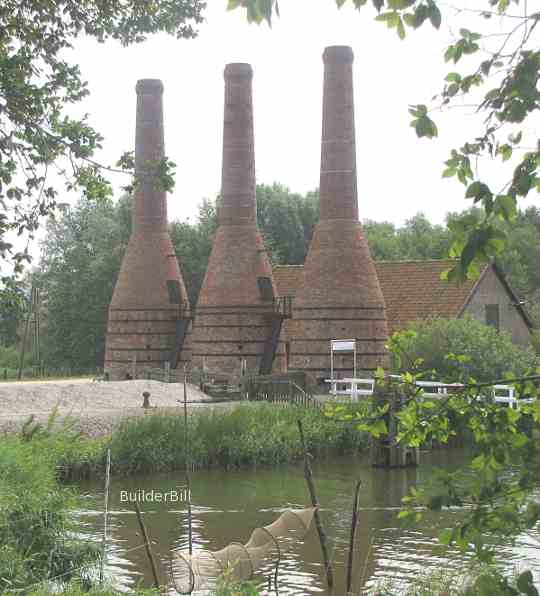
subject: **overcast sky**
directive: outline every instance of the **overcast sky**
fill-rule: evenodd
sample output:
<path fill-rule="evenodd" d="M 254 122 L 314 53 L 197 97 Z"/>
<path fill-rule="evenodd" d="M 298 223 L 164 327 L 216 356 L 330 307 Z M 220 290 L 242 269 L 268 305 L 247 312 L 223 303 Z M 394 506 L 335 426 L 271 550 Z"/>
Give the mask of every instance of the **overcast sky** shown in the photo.
<path fill-rule="evenodd" d="M 203 197 L 215 198 L 220 189 L 224 92 L 223 69 L 228 62 L 250 62 L 254 70 L 253 84 L 257 181 L 263 183 L 281 182 L 297 193 L 314 190 L 319 182 L 323 66 L 322 53 L 327 45 L 351 45 L 355 54 L 354 71 L 356 135 L 360 218 L 400 223 L 421 210 L 434 222 L 443 222 L 447 211 L 460 210 L 471 204 L 463 199 L 464 188 L 454 179 L 441 179 L 442 169 L 452 147 L 459 146 L 482 129 L 480 120 L 469 107 L 436 114 L 440 136 L 437 140 L 416 139 L 407 110 L 409 104 L 426 103 L 441 90 L 445 73 L 453 69 L 443 62 L 443 51 L 454 35 L 445 19 L 439 33 L 428 24 L 399 42 L 395 32 L 374 21 L 374 12 L 369 6 L 359 12 L 351 8 L 336 9 L 335 0 L 280 0 L 281 18 L 275 20 L 272 28 L 247 24 L 244 10 L 226 11 L 226 0 L 207 0 L 206 21 L 199 28 L 199 37 L 193 40 L 179 40 L 159 34 L 143 44 L 125 48 L 112 41 L 102 44 L 86 38 L 79 41 L 68 59 L 79 64 L 91 93 L 72 115 L 89 114 L 91 124 L 104 135 L 104 150 L 97 156 L 102 163 L 114 163 L 123 152 L 133 149 L 135 130 L 135 84 L 139 78 L 158 78 L 163 81 L 166 155 L 178 164 L 175 190 L 169 197 L 169 219 L 193 217 Z M 477 19 L 466 13 L 450 21 L 455 32 L 464 25 L 476 30 Z M 498 167 L 489 171 L 492 179 L 501 175 Z M 477 7 L 476 1 L 459 0 L 463 5 Z M 118 187 L 127 180 L 115 178 Z"/>
<path fill-rule="evenodd" d="M 442 221 L 447 210 L 464 208 L 462 189 L 456 182 L 441 179 L 442 164 L 452 146 L 465 138 L 466 117 L 450 114 L 441 125 L 441 139 L 437 141 L 418 140 L 409 125 L 408 104 L 426 102 L 440 89 L 445 70 L 441 54 L 451 35 L 445 30 L 441 35 L 428 25 L 402 42 L 381 23 L 375 23 L 373 10 L 336 9 L 335 0 L 281 0 L 281 16 L 271 27 L 248 25 L 243 10 L 225 11 L 226 0 L 209 0 L 205 23 L 200 26 L 197 40 L 177 40 L 161 34 L 136 47 L 123 48 L 113 42 L 101 44 L 88 40 L 79 43 L 74 54 L 91 92 L 81 109 L 91 115 L 91 123 L 104 135 L 106 150 L 99 158 L 113 162 L 122 152 L 133 148 L 135 119 L 135 83 L 140 78 L 160 78 L 165 86 L 164 102 L 166 154 L 178 165 L 175 190 L 169 198 L 169 216 L 183 218 L 193 215 L 202 197 L 215 197 L 220 188 L 223 116 L 223 68 L 229 62 L 250 62 L 254 70 L 253 86 L 257 180 L 263 183 L 280 182 L 301 193 L 316 188 L 319 180 L 323 65 L 321 55 L 326 45 L 351 45 L 355 54 L 354 73 L 359 201 L 361 217 L 400 223 L 421 209 L 433 220 Z"/>

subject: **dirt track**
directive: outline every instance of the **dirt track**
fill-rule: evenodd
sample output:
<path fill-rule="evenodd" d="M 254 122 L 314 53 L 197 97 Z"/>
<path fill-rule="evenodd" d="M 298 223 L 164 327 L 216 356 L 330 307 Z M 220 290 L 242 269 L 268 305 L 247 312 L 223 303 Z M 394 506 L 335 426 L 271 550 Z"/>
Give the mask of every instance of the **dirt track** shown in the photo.
<path fill-rule="evenodd" d="M 85 434 L 91 436 L 106 434 L 112 431 L 123 417 L 143 415 L 149 412 L 170 411 L 177 411 L 183 400 L 183 386 L 179 384 L 167 384 L 156 381 L 141 380 L 112 382 L 93 382 L 88 379 L 74 379 L 76 380 L 42 381 L 0 383 L 0 431 L 17 432 L 32 413 L 38 421 L 45 422 L 57 405 L 60 420 L 69 417 L 75 419 L 75 427 Z M 191 408 L 207 407 L 213 400 L 192 385 L 188 385 L 188 401 Z M 151 394 L 150 404 L 158 408 L 149 411 L 142 408 L 142 391 L 147 391 Z"/>

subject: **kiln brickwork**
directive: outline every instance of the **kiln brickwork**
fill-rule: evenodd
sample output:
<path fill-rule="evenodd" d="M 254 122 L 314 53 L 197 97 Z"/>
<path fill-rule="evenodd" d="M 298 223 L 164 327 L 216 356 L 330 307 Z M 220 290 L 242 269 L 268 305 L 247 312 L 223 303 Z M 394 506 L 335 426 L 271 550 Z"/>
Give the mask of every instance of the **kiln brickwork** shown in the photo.
<path fill-rule="evenodd" d="M 105 369 L 112 379 L 124 379 L 127 373 L 131 374 L 135 359 L 138 376 L 144 374 L 144 368 L 163 367 L 167 361 L 173 365 L 190 361 L 188 321 L 190 316 L 189 301 L 168 231 L 166 193 L 160 190 L 154 175 L 154 165 L 164 157 L 163 106 L 162 102 L 163 86 L 160 80 L 147 79 L 138 81 L 136 88 L 137 98 L 135 168 L 137 181 L 132 206 L 132 232 L 117 281 L 109 310 L 106 344 Z M 184 347 L 179 354 L 175 352 L 180 344 Z M 179 329 L 183 338 L 179 339 Z"/>
<path fill-rule="evenodd" d="M 376 272 L 358 216 L 352 67 L 354 55 L 349 47 L 336 46 L 326 48 L 324 55 L 324 88 L 320 188 L 320 221 L 316 226 L 306 259 L 301 284 L 293 304 L 293 320 L 287 325 L 291 333 L 290 369 L 306 371 L 316 379 L 329 375 L 329 343 L 331 339 L 357 339 L 357 370 L 371 371 L 385 362 L 385 343 L 389 335 L 384 302 Z M 352 376 L 354 367 L 352 354 L 343 354 L 335 360 L 335 372 L 343 377 Z"/>
<path fill-rule="evenodd" d="M 252 93 L 252 70 L 250 64 L 228 64 L 225 69 L 225 97 L 223 147 L 222 188 L 218 209 L 218 228 L 215 235 L 211 254 L 199 297 L 193 331 L 193 362 L 195 366 L 228 373 L 239 372 L 241 360 L 245 358 L 249 372 L 256 373 L 260 371 L 261 362 L 271 336 L 276 317 L 273 298 L 276 294 L 270 263 L 256 221 L 255 171 Z M 273 363 L 275 369 L 280 370 L 283 365 L 283 342 L 278 342 Z"/>

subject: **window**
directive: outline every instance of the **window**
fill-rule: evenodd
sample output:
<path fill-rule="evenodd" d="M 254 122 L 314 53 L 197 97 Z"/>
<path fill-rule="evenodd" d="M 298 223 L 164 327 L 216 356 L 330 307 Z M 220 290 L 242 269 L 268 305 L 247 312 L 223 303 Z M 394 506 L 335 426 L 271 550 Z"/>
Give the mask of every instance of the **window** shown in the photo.
<path fill-rule="evenodd" d="M 258 281 L 259 290 L 261 297 L 263 301 L 272 302 L 274 298 L 274 294 L 271 279 L 268 277 L 258 277 L 257 281 Z"/>
<path fill-rule="evenodd" d="M 494 327 L 499 330 L 500 321 L 499 320 L 499 304 L 489 304 L 485 306 L 485 320 L 486 324 Z"/>

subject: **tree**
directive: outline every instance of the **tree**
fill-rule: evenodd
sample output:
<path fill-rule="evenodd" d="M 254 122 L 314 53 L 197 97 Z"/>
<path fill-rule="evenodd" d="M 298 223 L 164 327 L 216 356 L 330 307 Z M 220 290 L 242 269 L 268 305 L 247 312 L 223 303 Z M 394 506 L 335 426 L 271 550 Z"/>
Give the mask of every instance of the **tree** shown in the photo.
<path fill-rule="evenodd" d="M 210 200 L 204 199 L 199 207 L 197 220 L 194 224 L 188 220 L 183 222 L 175 221 L 171 223 L 170 228 L 171 239 L 176 253 L 179 259 L 182 274 L 192 308 L 195 308 L 206 270 L 212 247 L 213 235 L 217 227 L 217 216 L 215 206 Z"/>
<path fill-rule="evenodd" d="M 376 222 L 368 220 L 363 223 L 363 228 L 374 260 L 414 260 L 441 259 L 447 256 L 451 241 L 449 230 L 445 226 L 431 224 L 423 213 L 417 213 L 402 226 L 398 227 L 389 222 Z"/>
<path fill-rule="evenodd" d="M 507 374 L 518 378 L 540 363 L 532 349 L 513 345 L 510 335 L 468 317 L 458 319 L 437 318 L 413 323 L 408 329 L 397 333 L 391 338 L 391 352 L 397 356 L 397 369 L 408 371 L 421 361 L 421 369 L 427 374 L 431 369 L 435 380 L 448 378 L 454 381 L 458 379 L 457 370 L 465 378 L 473 378 L 482 382 L 488 382 L 492 379 L 502 379 Z M 461 360 L 456 364 L 455 358 L 448 358 L 449 354 L 461 355 Z"/>
<path fill-rule="evenodd" d="M 376 11 L 376 20 L 395 30 L 400 39 L 405 39 L 407 32 L 429 24 L 439 30 L 444 19 L 451 26 L 455 15 L 466 14 L 475 20 L 471 28 L 461 28 L 454 42 L 445 49 L 444 62 L 452 64 L 444 79 L 441 92 L 428 104 L 410 105 L 411 125 L 419 138 L 431 139 L 439 135 L 432 115 L 433 111 L 462 106 L 474 107 L 483 118 L 483 132 L 472 138 L 465 138 L 462 147 L 452 149 L 443 171 L 443 177 L 456 177 L 465 187 L 465 197 L 481 208 L 472 216 L 455 223 L 451 228 L 454 238 L 450 254 L 460 259 L 448 273 L 448 279 L 460 281 L 479 272 L 478 262 L 502 254 L 508 238 L 498 224 L 498 220 L 513 221 L 517 215 L 518 201 L 540 190 L 540 143 L 529 130 L 534 130 L 530 123 L 540 108 L 540 91 L 537 86 L 540 69 L 540 52 L 538 48 L 538 26 L 540 15 L 526 0 L 479 0 L 475 8 L 447 6 L 438 0 L 336 0 L 337 7 L 350 3 L 359 10 L 370 4 Z M 261 23 L 265 20 L 270 24 L 274 15 L 279 16 L 278 0 L 229 0 L 229 9 L 245 7 L 249 22 Z M 480 174 L 479 168 L 483 159 L 499 161 L 498 169 L 507 172 L 507 182 L 499 188 Z M 474 68 L 468 67 L 474 61 Z"/>
<path fill-rule="evenodd" d="M 130 199 L 126 195 L 115 206 L 109 199 L 96 203 L 81 199 L 74 207 L 66 209 L 62 217 L 48 220 L 46 237 L 43 242 L 40 270 L 34 277 L 47 297 L 47 331 L 44 337 L 47 363 L 54 366 L 68 365 L 80 368 L 102 365 L 104 353 L 107 312 L 130 233 Z"/>
<path fill-rule="evenodd" d="M 64 176 L 66 190 L 81 188 L 87 198 L 103 199 L 111 195 L 111 188 L 104 176 L 104 167 L 93 160 L 94 151 L 101 146 L 102 137 L 89 125 L 87 118 L 75 119 L 68 115 L 70 106 L 82 100 L 89 92 L 77 65 L 65 60 L 65 50 L 71 48 L 77 38 L 86 35 L 99 41 L 116 40 L 125 45 L 142 42 L 153 32 L 166 32 L 181 38 L 193 38 L 196 34 L 195 26 L 202 22 L 202 12 L 206 5 L 202 0 L 154 0 L 146 3 L 135 0 L 115 0 L 79 2 L 75 0 L 27 0 L 5 0 L 0 7 L 0 207 L 0 269 L 0 300 L 16 299 L 14 280 L 7 265 L 12 262 L 15 274 L 21 273 L 24 263 L 31 260 L 26 249 L 16 251 L 7 238 L 9 233 L 31 234 L 37 229 L 40 217 L 53 213 L 59 205 L 59 188 L 55 181 Z M 166 160 L 157 165 L 163 185 L 170 186 L 170 162 Z M 131 171 L 133 163 L 131 154 L 125 154 L 119 161 L 120 171 Z M 50 177 L 51 172 L 60 173 L 54 178 Z"/>
<path fill-rule="evenodd" d="M 310 243 L 314 225 L 318 221 L 319 205 L 319 196 L 318 191 L 308 193 L 304 196 L 297 193 L 291 193 L 289 189 L 281 184 L 274 183 L 270 185 L 257 185 L 257 210 L 258 224 L 264 236 L 266 248 L 270 253 L 273 264 L 303 264 Z"/>

